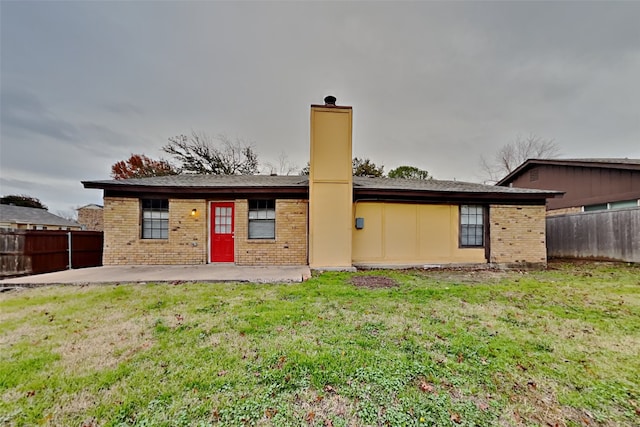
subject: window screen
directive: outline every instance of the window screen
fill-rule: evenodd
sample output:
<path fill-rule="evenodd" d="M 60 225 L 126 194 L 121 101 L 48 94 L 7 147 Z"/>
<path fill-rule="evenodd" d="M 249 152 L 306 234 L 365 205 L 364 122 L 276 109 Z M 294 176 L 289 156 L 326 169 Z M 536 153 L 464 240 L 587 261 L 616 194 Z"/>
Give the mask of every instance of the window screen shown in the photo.
<path fill-rule="evenodd" d="M 596 211 L 603 210 L 607 210 L 608 208 L 608 204 L 606 203 L 602 203 L 604 204 L 598 204 L 594 205 L 584 206 L 584 212 Z"/>
<path fill-rule="evenodd" d="M 275 200 L 249 200 L 249 220 L 248 239 L 275 239 Z"/>
<path fill-rule="evenodd" d="M 628 200 L 626 201 L 621 201 L 613 202 L 609 203 L 609 209 L 613 209 L 628 208 L 635 207 L 639 206 L 639 205 L 637 200 Z"/>
<path fill-rule="evenodd" d="M 168 239 L 168 220 L 169 218 L 168 199 L 141 199 L 142 211 L 142 239 Z"/>
<path fill-rule="evenodd" d="M 484 243 L 484 227 L 483 214 L 484 210 L 483 206 L 477 205 L 462 205 L 460 208 L 460 242 L 461 246 L 481 247 Z"/>

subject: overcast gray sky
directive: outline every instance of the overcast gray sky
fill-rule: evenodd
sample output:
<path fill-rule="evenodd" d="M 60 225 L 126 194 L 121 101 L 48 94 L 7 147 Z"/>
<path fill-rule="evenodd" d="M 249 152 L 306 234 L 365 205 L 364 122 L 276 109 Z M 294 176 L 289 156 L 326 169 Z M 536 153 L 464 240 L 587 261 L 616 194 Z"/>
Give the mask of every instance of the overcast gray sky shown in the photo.
<path fill-rule="evenodd" d="M 354 109 L 354 154 L 391 168 L 406 164 L 428 170 L 436 178 L 481 182 L 480 154 L 493 152 L 519 135 L 535 134 L 557 142 L 564 157 L 640 157 L 640 2 L 257 2 L 169 1 L 44 2 L 0 0 L 1 58 L 0 194 L 24 193 L 40 198 L 54 213 L 89 203 L 101 203 L 101 191 L 83 189 L 80 180 L 109 179 L 111 164 L 140 152 L 153 158 L 166 157 L 160 150 L 169 137 L 194 130 L 252 140 L 262 162 L 276 162 L 281 152 L 301 168 L 308 161 L 309 107 L 330 93 Z"/>

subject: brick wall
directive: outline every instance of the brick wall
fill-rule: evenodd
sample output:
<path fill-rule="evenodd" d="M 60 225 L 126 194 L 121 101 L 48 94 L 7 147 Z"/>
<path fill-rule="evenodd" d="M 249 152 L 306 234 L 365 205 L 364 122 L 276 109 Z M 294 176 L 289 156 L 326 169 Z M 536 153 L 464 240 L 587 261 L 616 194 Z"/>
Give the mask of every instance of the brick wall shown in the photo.
<path fill-rule="evenodd" d="M 208 262 L 208 202 L 204 200 L 169 199 L 169 239 L 141 239 L 141 224 L 140 201 L 136 198 L 105 197 L 104 203 L 105 243 L 103 259 L 104 265 L 130 264 L 203 264 Z M 308 204 L 306 200 L 276 200 L 276 240 L 248 240 L 248 200 L 235 200 L 235 247 L 236 265 L 307 265 L 307 208 Z M 195 208 L 199 213 L 192 217 L 191 211 Z"/>
<path fill-rule="evenodd" d="M 523 206 L 501 205 L 490 205 L 490 262 L 499 264 L 512 265 L 546 264 L 545 212 L 545 206 Z"/>
<path fill-rule="evenodd" d="M 169 239 L 141 239 L 141 224 L 140 201 L 136 198 L 104 197 L 104 213 L 105 237 L 103 260 L 103 265 L 130 264 L 203 264 L 207 262 L 207 202 L 203 200 L 191 200 L 169 199 Z M 196 207 L 198 215 L 192 216 L 191 211 Z"/>
<path fill-rule="evenodd" d="M 78 217 L 77 222 L 83 226 L 85 230 L 92 231 L 104 231 L 103 220 L 103 209 L 95 207 L 85 207 L 78 209 Z"/>
<path fill-rule="evenodd" d="M 235 209 L 235 226 L 236 264 L 241 265 L 307 265 L 307 222 L 308 200 L 276 200 L 276 238 L 272 240 L 248 240 L 248 200 L 236 200 Z"/>

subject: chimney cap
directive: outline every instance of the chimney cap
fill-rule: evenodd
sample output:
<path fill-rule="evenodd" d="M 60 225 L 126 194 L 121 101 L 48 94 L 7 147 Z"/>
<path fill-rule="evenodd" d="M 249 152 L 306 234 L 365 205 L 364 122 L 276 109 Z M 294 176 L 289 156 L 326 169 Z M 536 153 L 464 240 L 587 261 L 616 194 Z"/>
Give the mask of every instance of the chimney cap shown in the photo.
<path fill-rule="evenodd" d="M 335 106 L 337 100 L 335 96 L 329 95 L 324 98 L 325 105 L 328 105 Z"/>

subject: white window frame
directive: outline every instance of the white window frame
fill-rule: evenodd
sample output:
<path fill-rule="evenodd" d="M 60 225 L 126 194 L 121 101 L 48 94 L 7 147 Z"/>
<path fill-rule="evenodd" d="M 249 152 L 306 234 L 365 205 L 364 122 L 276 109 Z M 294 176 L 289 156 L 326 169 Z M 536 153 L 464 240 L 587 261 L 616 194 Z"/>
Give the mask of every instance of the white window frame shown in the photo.
<path fill-rule="evenodd" d="M 140 199 L 141 217 L 141 239 L 146 240 L 168 240 L 169 220 L 169 203 L 168 199 Z"/>
<path fill-rule="evenodd" d="M 485 224 L 486 218 L 485 207 L 481 205 L 468 205 L 460 205 L 459 214 L 459 231 L 460 235 L 459 240 L 459 246 L 462 248 L 481 248 L 485 246 Z M 481 230 L 479 237 L 480 241 L 478 244 L 478 235 L 477 230 Z M 469 235 L 469 230 L 473 229 L 474 231 L 473 235 Z"/>
<path fill-rule="evenodd" d="M 254 199 L 248 201 L 248 240 L 275 240 L 276 236 L 276 203 L 275 199 Z"/>

